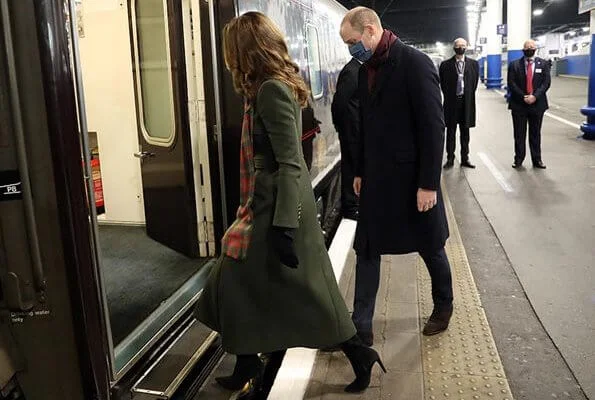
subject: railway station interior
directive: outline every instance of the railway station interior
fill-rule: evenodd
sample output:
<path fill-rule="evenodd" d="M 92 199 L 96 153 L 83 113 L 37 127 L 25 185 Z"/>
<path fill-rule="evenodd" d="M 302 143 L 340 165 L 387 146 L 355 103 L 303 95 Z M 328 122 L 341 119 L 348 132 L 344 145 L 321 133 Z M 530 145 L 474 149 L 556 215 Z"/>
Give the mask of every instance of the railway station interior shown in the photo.
<path fill-rule="evenodd" d="M 0 0 L 0 400 L 225 400 L 230 399 L 505 400 L 595 399 L 595 0 Z M 344 16 L 357 6 L 372 9 L 401 46 L 411 46 L 433 69 L 422 79 L 441 87 L 442 153 L 436 204 L 443 208 L 449 232 L 445 247 L 452 278 L 452 315 L 447 328 L 428 336 L 427 322 L 436 315 L 431 279 L 420 253 L 382 254 L 370 343 L 384 366 L 372 365 L 370 385 L 359 393 L 345 393 L 356 368 L 341 347 L 289 347 L 267 397 L 242 397 L 242 392 L 260 379 L 255 374 L 231 391 L 215 378 L 235 374 L 236 354 L 226 353 L 221 335 L 197 319 L 197 305 L 223 267 L 225 233 L 240 213 L 244 156 L 243 99 L 237 93 L 224 56 L 223 27 L 236 17 L 255 10 L 272 19 L 286 39 L 288 53 L 309 90 L 307 108 L 302 111 L 301 151 L 304 171 L 310 175 L 317 232 L 311 234 L 324 242 L 340 294 L 351 316 L 361 273 L 355 249 L 367 217 L 362 195 L 359 210 L 347 207 L 346 189 L 354 180 L 345 178 L 350 149 L 343 136 L 334 109 L 344 66 L 357 56 L 345 39 Z M 455 151 L 449 150 L 447 91 L 443 77 L 451 61 L 456 127 L 474 92 L 474 115 L 466 155 L 460 129 L 455 128 Z M 519 89 L 526 105 L 548 98 L 537 129 L 530 117 L 526 157 L 519 156 L 519 116 L 513 105 Z M 409 87 L 419 87 L 410 75 L 390 95 L 404 97 L 395 104 L 421 116 L 413 132 L 426 130 L 433 111 L 417 109 Z M 392 168 L 412 168 L 427 158 L 421 153 L 412 160 L 389 160 Z M 397 181 L 384 178 L 379 194 L 400 192 Z M 215 290 L 218 301 L 237 294 L 219 283 Z M 309 307 L 295 300 L 285 317 Z M 468 80 L 463 71 L 476 65 L 478 79 Z M 373 211 L 390 219 L 391 211 Z M 357 68 L 371 68 L 362 59 Z M 538 97 L 533 86 L 544 85 Z"/>

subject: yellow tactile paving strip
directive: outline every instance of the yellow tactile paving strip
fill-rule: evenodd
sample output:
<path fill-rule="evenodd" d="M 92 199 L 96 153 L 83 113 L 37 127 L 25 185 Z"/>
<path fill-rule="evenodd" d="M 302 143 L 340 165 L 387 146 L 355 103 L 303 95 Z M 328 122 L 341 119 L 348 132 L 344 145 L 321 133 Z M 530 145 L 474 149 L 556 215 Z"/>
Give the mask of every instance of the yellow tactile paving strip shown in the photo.
<path fill-rule="evenodd" d="M 467 257 L 448 195 L 444 190 L 445 204 L 449 222 L 450 236 L 446 249 L 452 269 L 455 301 L 454 313 L 449 328 L 445 333 L 430 337 L 422 337 L 422 361 L 424 380 L 424 392 L 426 400 L 448 399 L 465 400 L 495 399 L 500 400 L 513 400 L 509 385 L 472 275 Z M 417 275 L 419 310 L 422 324 L 426 321 L 432 311 L 431 282 L 422 260 L 418 258 Z"/>

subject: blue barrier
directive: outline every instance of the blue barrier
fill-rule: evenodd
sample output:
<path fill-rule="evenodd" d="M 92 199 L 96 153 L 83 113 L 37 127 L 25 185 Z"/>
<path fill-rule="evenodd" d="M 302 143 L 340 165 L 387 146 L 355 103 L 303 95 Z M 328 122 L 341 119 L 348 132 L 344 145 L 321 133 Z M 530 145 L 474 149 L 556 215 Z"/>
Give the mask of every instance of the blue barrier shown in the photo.
<path fill-rule="evenodd" d="M 567 75 L 584 76 L 586 77 L 590 75 L 590 55 L 578 55 L 576 56 L 568 56 L 559 61 L 557 65 L 558 67 L 559 74 Z"/>
<path fill-rule="evenodd" d="M 488 76 L 486 86 L 489 89 L 500 89 L 502 85 L 502 67 L 501 54 L 495 55 L 488 55 L 487 60 Z"/>
<path fill-rule="evenodd" d="M 581 109 L 581 113 L 587 117 L 587 121 L 581 125 L 581 130 L 583 133 L 583 139 L 595 140 L 595 35 L 592 35 L 591 48 L 589 59 L 587 63 L 587 66 L 590 60 L 590 68 L 588 68 L 589 83 L 588 98 L 588 105 Z M 580 64 L 583 65 L 584 61 Z M 581 55 L 576 57 L 582 57 Z"/>
<path fill-rule="evenodd" d="M 524 56 L 523 51 L 524 50 L 509 50 L 508 53 L 508 64 L 512 63 L 511 62 L 523 57 Z"/>

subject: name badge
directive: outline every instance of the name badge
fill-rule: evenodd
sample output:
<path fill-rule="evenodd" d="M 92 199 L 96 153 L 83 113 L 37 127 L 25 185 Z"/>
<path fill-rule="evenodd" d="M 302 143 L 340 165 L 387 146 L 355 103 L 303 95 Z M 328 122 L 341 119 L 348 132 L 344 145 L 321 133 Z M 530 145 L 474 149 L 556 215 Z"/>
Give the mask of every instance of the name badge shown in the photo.
<path fill-rule="evenodd" d="M 535 71 L 535 73 L 542 73 L 542 69 L 541 68 L 537 68 Z"/>

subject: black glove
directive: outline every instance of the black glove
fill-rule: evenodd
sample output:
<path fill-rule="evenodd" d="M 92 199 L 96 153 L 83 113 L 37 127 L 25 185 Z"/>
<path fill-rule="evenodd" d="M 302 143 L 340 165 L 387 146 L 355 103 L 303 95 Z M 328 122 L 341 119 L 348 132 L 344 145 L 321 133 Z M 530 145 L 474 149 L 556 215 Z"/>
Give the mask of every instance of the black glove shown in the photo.
<path fill-rule="evenodd" d="M 295 233 L 295 229 L 278 227 L 273 227 L 273 233 L 272 235 L 273 245 L 279 256 L 281 263 L 291 268 L 296 269 L 298 266 L 298 258 L 296 254 L 293 242 Z"/>

